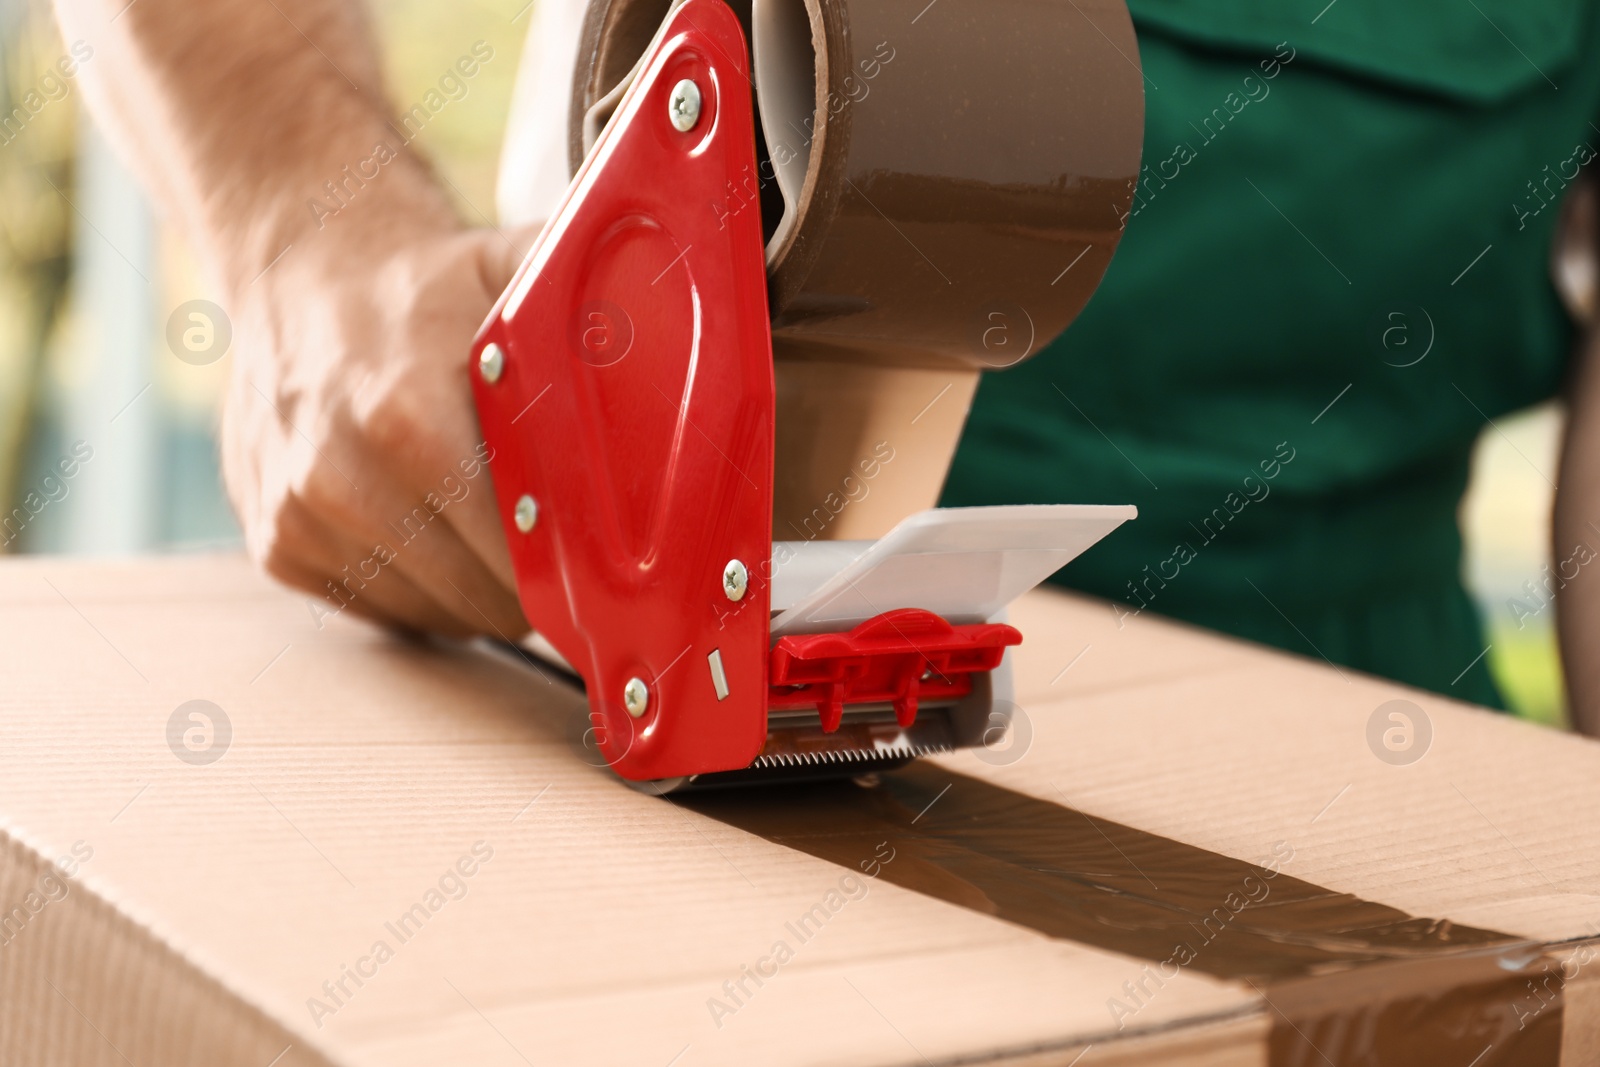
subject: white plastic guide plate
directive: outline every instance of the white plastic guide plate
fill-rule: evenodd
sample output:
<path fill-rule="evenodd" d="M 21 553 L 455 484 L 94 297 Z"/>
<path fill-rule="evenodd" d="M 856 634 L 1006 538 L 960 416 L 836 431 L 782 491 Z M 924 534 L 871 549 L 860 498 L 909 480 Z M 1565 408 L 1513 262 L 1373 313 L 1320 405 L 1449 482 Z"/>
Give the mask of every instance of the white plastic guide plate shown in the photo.
<path fill-rule="evenodd" d="M 1138 512 L 1132 505 L 1014 505 L 1008 506 L 925 510 L 904 520 L 881 539 L 866 546 L 856 541 L 833 558 L 843 565 L 822 582 L 813 584 L 771 622 L 771 636 L 841 631 L 889 610 L 920 607 L 957 624 L 987 621 Z"/>

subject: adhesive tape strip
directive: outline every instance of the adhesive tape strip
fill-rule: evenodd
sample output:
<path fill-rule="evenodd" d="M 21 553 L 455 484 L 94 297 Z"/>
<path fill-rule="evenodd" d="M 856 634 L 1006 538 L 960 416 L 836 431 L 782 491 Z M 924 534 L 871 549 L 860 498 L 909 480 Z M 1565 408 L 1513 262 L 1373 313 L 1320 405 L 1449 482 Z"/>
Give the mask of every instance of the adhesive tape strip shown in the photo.
<path fill-rule="evenodd" d="M 757 174 L 707 206 L 707 211 L 736 211 L 759 199 L 765 224 L 775 353 L 780 357 L 933 366 L 1004 367 L 1031 355 L 1065 329 L 1093 293 L 1118 243 L 1137 179 L 1143 128 L 1142 79 L 1132 24 L 1120 0 L 731 0 L 751 39 L 761 141 Z M 591 0 L 579 46 L 569 124 L 569 151 L 575 171 L 670 8 L 673 0 Z"/>

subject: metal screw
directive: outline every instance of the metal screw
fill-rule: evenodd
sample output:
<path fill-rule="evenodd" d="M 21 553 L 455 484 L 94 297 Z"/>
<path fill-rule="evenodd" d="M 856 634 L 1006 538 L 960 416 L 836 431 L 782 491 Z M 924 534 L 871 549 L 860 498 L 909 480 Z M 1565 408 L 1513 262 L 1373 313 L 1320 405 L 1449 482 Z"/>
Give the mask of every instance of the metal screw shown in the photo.
<path fill-rule="evenodd" d="M 694 81 L 686 79 L 681 81 L 674 87 L 669 103 L 669 117 L 674 127 L 681 132 L 688 132 L 696 126 L 701 112 L 702 98 L 699 88 Z"/>
<path fill-rule="evenodd" d="M 624 688 L 623 702 L 628 714 L 637 719 L 644 715 L 648 707 L 650 694 L 645 682 L 637 677 L 629 679 Z"/>
<path fill-rule="evenodd" d="M 538 506 L 533 497 L 525 494 L 518 499 L 514 509 L 514 519 L 519 530 L 524 533 L 530 532 L 536 524 L 538 516 Z"/>
<path fill-rule="evenodd" d="M 724 591 L 729 600 L 737 602 L 743 599 L 748 589 L 748 573 L 744 564 L 739 559 L 733 559 L 726 564 L 722 578 Z"/>
<path fill-rule="evenodd" d="M 502 374 L 504 366 L 504 351 L 496 344 L 490 343 L 481 352 L 479 358 L 480 373 L 485 381 L 492 384 L 498 381 Z"/>

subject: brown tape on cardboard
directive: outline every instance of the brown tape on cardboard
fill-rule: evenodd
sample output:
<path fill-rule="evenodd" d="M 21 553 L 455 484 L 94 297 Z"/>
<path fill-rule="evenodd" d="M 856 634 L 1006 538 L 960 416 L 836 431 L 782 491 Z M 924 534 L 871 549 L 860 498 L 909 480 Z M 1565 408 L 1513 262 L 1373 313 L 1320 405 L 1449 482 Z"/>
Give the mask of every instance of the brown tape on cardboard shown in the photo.
<path fill-rule="evenodd" d="M 851 867 L 863 856 L 876 856 L 881 877 L 895 884 L 1060 938 L 1139 956 L 1151 963 L 1107 1001 L 1112 1015 L 1130 1017 L 1184 968 L 1251 984 L 1277 1013 L 1271 1039 L 1271 1067 L 1317 1062 L 1416 1065 L 1457 1061 L 1483 1067 L 1554 1067 L 1561 1061 L 1561 975 L 1543 945 L 1510 935 L 1424 918 L 1311 884 L 1279 870 L 1294 854 L 1285 841 L 1259 863 L 1240 861 L 1018 793 L 929 764 L 886 775 L 867 787 L 841 782 L 685 797 L 683 805 L 773 841 Z M 1537 1011 L 1519 1007 L 1530 987 L 1546 991 Z"/>

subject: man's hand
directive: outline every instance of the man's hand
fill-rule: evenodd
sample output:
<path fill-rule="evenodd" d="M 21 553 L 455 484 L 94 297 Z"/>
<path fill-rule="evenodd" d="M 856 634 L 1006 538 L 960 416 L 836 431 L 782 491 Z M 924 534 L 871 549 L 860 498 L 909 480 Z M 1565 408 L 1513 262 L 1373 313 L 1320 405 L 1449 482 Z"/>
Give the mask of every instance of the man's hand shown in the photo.
<path fill-rule="evenodd" d="M 492 230 L 403 235 L 393 248 L 363 224 L 356 242 L 334 225 L 295 244 L 237 299 L 235 366 L 223 417 L 222 446 L 225 477 L 252 557 L 279 580 L 323 598 L 330 613 L 344 609 L 379 621 L 460 636 L 485 632 L 512 639 L 526 632 L 471 398 L 467 355 L 473 335 L 521 258 L 506 236 Z"/>
<path fill-rule="evenodd" d="M 55 0 L 65 39 L 93 49 L 80 75 L 91 110 L 204 259 L 234 321 L 234 373 L 223 424 L 224 474 L 252 555 L 278 578 L 352 612 L 413 628 L 517 637 L 525 632 L 472 405 L 467 363 L 471 339 L 519 260 L 511 239 L 493 230 L 465 231 L 435 175 L 391 113 L 364 6 L 343 0 Z"/>

